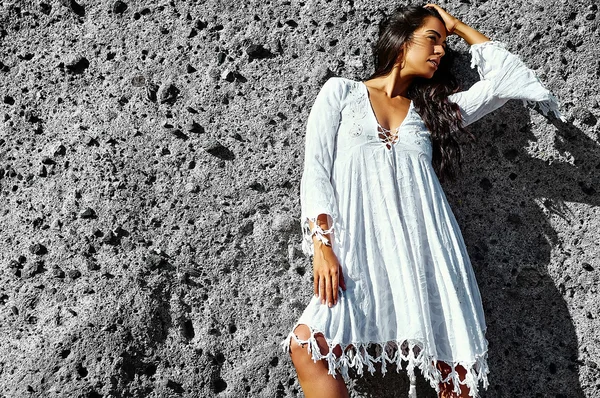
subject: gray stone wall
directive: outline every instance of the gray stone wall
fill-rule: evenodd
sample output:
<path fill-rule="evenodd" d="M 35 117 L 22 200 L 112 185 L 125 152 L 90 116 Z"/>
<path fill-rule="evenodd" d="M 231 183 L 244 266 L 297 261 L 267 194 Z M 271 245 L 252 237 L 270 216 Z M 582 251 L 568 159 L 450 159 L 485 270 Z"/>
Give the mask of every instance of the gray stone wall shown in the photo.
<path fill-rule="evenodd" d="M 306 117 L 318 90 L 330 75 L 363 80 L 372 69 L 371 50 L 382 15 L 398 3 L 390 1 L 330 0 L 229 2 L 219 1 L 166 1 L 4 0 L 0 8 L 0 397 L 302 397 L 289 357 L 278 347 L 311 296 L 311 263 L 300 253 L 299 194 Z M 470 128 L 479 140 L 465 147 L 465 169 L 459 181 L 444 185 L 467 242 L 484 301 L 488 323 L 490 386 L 484 397 L 599 397 L 600 328 L 597 291 L 600 283 L 598 232 L 600 221 L 600 147 L 598 143 L 600 48 L 598 4 L 594 1 L 465 1 L 440 2 L 447 10 L 518 54 L 559 98 L 568 123 L 560 122 L 514 100 Z M 352 397 L 404 397 L 406 375 L 386 374 L 351 381 Z M 455 37 L 449 43 L 461 53 L 456 71 L 466 88 L 476 80 L 464 43 Z M 421 379 L 419 395 L 434 397 Z"/>

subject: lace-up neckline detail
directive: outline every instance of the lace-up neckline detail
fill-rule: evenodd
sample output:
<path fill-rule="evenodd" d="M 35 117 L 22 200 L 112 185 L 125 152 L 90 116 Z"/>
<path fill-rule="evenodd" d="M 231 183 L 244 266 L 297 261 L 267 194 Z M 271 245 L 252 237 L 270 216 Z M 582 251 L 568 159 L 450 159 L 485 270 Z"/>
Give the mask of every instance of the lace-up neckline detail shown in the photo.
<path fill-rule="evenodd" d="M 367 85 L 363 82 L 360 82 L 364 88 L 366 95 L 366 101 L 368 102 L 369 108 L 374 119 L 377 125 L 378 136 L 381 142 L 385 145 L 387 149 L 391 150 L 392 146 L 398 142 L 399 132 L 409 117 L 410 114 L 413 107 L 413 102 L 414 101 L 410 100 L 409 108 L 405 117 L 398 127 L 392 129 L 388 129 L 382 126 L 377 119 L 377 117 L 371 103 L 370 96 Z"/>
<path fill-rule="evenodd" d="M 391 149 L 392 145 L 398 142 L 398 138 L 400 126 L 393 130 L 394 131 L 383 128 L 379 123 L 377 123 L 378 127 L 377 128 L 379 140 L 386 145 L 387 149 Z"/>

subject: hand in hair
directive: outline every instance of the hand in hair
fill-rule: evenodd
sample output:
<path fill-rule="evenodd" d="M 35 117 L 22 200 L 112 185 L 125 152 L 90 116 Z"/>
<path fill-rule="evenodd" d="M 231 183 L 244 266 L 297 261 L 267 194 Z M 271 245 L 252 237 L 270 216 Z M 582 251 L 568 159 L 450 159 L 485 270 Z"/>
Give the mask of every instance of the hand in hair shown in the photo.
<path fill-rule="evenodd" d="M 453 34 L 457 26 L 461 21 L 447 12 L 436 4 L 427 4 L 423 7 L 428 8 L 433 8 L 439 13 L 443 20 L 447 31 L 447 35 Z"/>

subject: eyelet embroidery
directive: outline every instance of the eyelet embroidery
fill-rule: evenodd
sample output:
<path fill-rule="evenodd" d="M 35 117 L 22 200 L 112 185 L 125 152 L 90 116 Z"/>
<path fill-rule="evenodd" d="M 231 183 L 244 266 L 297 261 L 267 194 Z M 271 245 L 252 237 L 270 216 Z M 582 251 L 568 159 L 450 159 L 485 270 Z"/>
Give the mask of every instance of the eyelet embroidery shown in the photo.
<path fill-rule="evenodd" d="M 363 104 L 363 98 L 364 96 L 361 90 L 357 90 L 357 87 L 353 87 L 350 94 L 350 98 L 347 106 L 354 120 L 351 127 L 348 130 L 348 135 L 353 138 L 359 137 L 363 134 L 364 130 L 360 120 L 366 118 L 367 112 Z"/>
<path fill-rule="evenodd" d="M 430 135 L 427 131 L 427 133 L 417 130 L 416 130 L 412 133 L 414 133 L 416 138 L 415 141 L 418 145 L 426 145 L 431 142 Z"/>
<path fill-rule="evenodd" d="M 363 134 L 363 126 L 357 123 L 354 123 L 352 127 L 349 131 L 349 135 L 352 137 L 357 137 Z"/>
<path fill-rule="evenodd" d="M 365 96 L 362 90 L 356 89 L 359 87 L 353 87 L 352 91 L 353 97 L 351 101 L 348 106 L 353 115 L 354 118 L 358 119 L 362 119 L 366 117 L 367 111 L 364 106 L 364 100 Z"/>

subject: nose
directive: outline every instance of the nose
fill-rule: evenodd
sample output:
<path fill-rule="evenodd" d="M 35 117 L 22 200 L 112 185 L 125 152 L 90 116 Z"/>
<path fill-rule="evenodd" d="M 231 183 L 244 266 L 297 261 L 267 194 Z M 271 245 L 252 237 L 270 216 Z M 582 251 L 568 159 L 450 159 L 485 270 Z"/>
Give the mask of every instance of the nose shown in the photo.
<path fill-rule="evenodd" d="M 434 50 L 435 54 L 440 54 L 440 58 L 441 57 L 445 55 L 445 51 L 443 46 L 441 45 L 437 45 Z"/>

